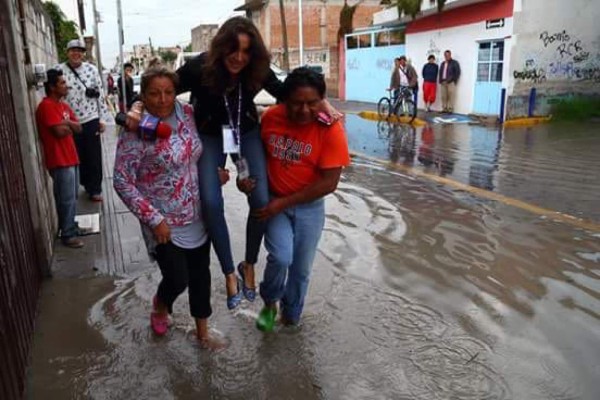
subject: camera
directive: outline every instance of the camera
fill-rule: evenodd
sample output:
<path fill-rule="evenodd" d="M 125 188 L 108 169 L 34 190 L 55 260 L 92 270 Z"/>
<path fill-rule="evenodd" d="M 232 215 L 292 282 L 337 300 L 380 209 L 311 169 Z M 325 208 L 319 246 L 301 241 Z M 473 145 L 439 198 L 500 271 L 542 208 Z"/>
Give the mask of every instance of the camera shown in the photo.
<path fill-rule="evenodd" d="M 100 97 L 100 92 L 95 88 L 86 88 L 85 92 L 85 96 L 90 98 L 94 98 L 96 99 Z"/>

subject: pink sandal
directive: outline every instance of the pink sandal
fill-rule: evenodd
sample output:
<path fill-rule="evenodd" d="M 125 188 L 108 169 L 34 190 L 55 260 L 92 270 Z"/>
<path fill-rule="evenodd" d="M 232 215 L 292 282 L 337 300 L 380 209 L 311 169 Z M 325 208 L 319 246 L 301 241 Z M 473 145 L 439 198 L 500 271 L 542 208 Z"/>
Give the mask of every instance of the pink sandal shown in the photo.
<path fill-rule="evenodd" d="M 167 333 L 168 329 L 168 315 L 160 313 L 153 311 L 151 314 L 151 327 L 155 334 L 159 336 L 163 336 Z M 155 311 L 156 309 L 157 300 L 156 296 L 153 299 L 153 307 Z"/>

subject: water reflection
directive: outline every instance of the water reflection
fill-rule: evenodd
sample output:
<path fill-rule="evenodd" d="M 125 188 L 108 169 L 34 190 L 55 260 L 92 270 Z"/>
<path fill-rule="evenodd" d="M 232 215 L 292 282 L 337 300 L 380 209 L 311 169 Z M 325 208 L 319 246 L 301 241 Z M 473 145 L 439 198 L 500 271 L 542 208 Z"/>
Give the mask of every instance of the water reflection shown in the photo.
<path fill-rule="evenodd" d="M 596 157 L 600 149 L 600 134 L 597 126 L 581 124 L 575 126 L 549 125 L 512 129 L 505 131 L 501 128 L 464 124 L 430 124 L 423 127 L 414 127 L 404 124 L 392 124 L 386 121 L 377 123 L 349 114 L 345 122 L 351 149 L 359 153 L 411 167 L 416 167 L 428 173 L 444 176 L 475 187 L 496 192 L 543 207 L 585 218 L 600 221 L 600 209 L 596 205 L 600 191 L 600 158 Z"/>

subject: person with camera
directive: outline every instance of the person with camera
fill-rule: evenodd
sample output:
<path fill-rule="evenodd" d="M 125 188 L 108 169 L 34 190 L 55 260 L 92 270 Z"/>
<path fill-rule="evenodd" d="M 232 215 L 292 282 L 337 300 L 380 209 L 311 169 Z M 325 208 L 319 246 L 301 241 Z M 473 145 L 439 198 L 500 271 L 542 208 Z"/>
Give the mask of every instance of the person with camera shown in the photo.
<path fill-rule="evenodd" d="M 212 312 L 211 303 L 210 244 L 201 208 L 201 201 L 199 187 L 198 160 L 204 148 L 196 128 L 192 107 L 178 102 L 176 98 L 176 89 L 179 79 L 175 73 L 160 65 L 151 65 L 141 77 L 141 97 L 145 107 L 144 118 L 149 122 L 142 124 L 134 131 L 128 129 L 120 134 L 116 151 L 113 179 L 114 188 L 129 210 L 139 219 L 143 235 L 149 254 L 157 261 L 163 277 L 153 300 L 153 310 L 150 317 L 151 328 L 157 336 L 164 336 L 168 330 L 168 317 L 177 298 L 188 288 L 190 313 L 195 319 L 197 337 L 203 347 L 218 348 L 224 344 L 209 333 L 208 319 Z M 221 177 L 222 184 L 229 176 Z M 165 135 L 164 123 L 169 127 Z M 117 122 L 125 122 L 117 117 Z"/>
<path fill-rule="evenodd" d="M 68 42 L 67 47 L 67 62 L 57 65 L 56 69 L 61 70 L 67 83 L 69 90 L 66 101 L 72 109 L 82 125 L 83 132 L 75 137 L 75 141 L 80 161 L 79 174 L 80 183 L 85 189 L 91 201 L 102 202 L 102 151 L 100 133 L 104 132 L 107 123 L 112 121 L 106 102 L 101 78 L 97 68 L 92 64 L 83 61 L 86 50 L 84 43 L 80 40 L 76 39 Z"/>
<path fill-rule="evenodd" d="M 81 248 L 85 244 L 78 238 L 79 230 L 75 221 L 78 183 L 77 178 L 79 161 L 73 137 L 81 133 L 82 128 L 72 110 L 63 100 L 69 90 L 61 71 L 50 68 L 47 72 L 47 79 L 44 84 L 46 96 L 37 107 L 36 114 L 36 121 L 43 149 L 45 163 L 53 182 L 53 188 L 61 241 L 65 246 L 73 248 Z"/>

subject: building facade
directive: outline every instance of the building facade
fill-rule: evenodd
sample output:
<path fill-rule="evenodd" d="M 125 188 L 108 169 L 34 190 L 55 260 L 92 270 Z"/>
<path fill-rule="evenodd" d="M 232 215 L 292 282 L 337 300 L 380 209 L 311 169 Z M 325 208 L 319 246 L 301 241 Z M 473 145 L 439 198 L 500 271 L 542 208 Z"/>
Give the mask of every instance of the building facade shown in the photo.
<path fill-rule="evenodd" d="M 443 13 L 438 13 L 433 2 L 423 1 L 421 13 L 414 19 L 398 14 L 397 7 L 392 7 L 374 15 L 374 26 L 345 38 L 345 79 L 342 92 L 346 99 L 376 102 L 383 94 L 389 83 L 393 58 L 405 54 L 419 73 L 431 53 L 441 63 L 445 50 L 451 50 L 454 58 L 460 63 L 462 71 L 457 88 L 455 111 L 465 114 L 499 115 L 504 103 L 508 118 L 526 115 L 531 91 L 535 87 L 535 113 L 541 115 L 548 114 L 551 102 L 563 96 L 600 94 L 600 31 L 594 26 L 600 14 L 600 8 L 595 0 L 576 0 L 569 2 L 554 0 L 448 0 Z M 388 46 L 379 38 L 391 30 L 403 39 Z"/>
<path fill-rule="evenodd" d="M 191 30 L 192 42 L 192 52 L 204 52 L 209 50 L 210 44 L 217 32 L 219 27 L 217 24 L 201 24 Z"/>
<path fill-rule="evenodd" d="M 340 13 L 344 5 L 345 0 L 302 0 L 302 7 L 303 49 L 304 64 L 321 67 L 327 81 L 328 91 L 337 95 L 339 75 L 339 43 L 338 32 L 340 24 Z M 245 11 L 259 29 L 267 47 L 271 52 L 274 64 L 283 67 L 283 34 L 278 0 L 246 0 L 245 4 L 237 8 L 236 11 Z M 299 48 L 299 9 L 297 0 L 284 0 L 284 8 L 289 50 L 290 68 L 294 68 L 300 65 Z M 366 26 L 372 23 L 373 14 L 381 10 L 380 0 L 349 0 L 348 5 L 360 3 L 356 9 L 353 19 L 353 26 Z"/>

